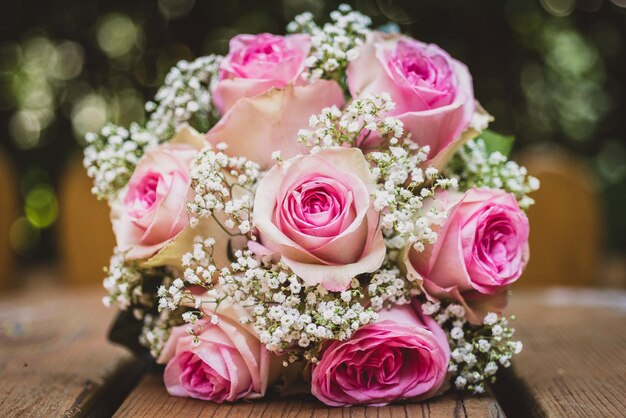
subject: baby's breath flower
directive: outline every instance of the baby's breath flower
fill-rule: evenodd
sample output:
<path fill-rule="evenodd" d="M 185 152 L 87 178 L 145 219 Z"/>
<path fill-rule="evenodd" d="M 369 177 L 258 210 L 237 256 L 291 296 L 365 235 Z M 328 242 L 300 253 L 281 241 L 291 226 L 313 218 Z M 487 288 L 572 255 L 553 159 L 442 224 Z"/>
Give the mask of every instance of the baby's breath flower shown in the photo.
<path fill-rule="evenodd" d="M 296 16 L 294 20 L 288 24 L 287 31 L 291 33 L 306 33 L 311 35 L 311 51 L 309 57 L 304 61 L 307 69 L 303 74 L 304 79 L 334 79 L 341 82 L 348 63 L 358 57 L 358 46 L 362 45 L 366 35 L 370 32 L 371 18 L 353 10 L 349 5 L 341 4 L 338 9 L 330 14 L 331 22 L 320 27 L 313 21 L 313 16 L 309 11 Z"/>
<path fill-rule="evenodd" d="M 158 144 L 160 140 L 148 131 L 136 124 L 132 124 L 129 130 L 111 124 L 106 124 L 99 133 L 88 133 L 85 137 L 87 145 L 84 151 L 84 158 L 83 163 L 87 171 L 88 176 L 92 178 L 94 182 L 91 192 L 100 199 L 106 199 L 112 197 L 127 184 L 139 160 L 146 150 Z"/>
<path fill-rule="evenodd" d="M 221 151 L 213 150 L 210 145 L 199 152 L 192 166 L 190 174 L 191 180 L 191 188 L 195 194 L 187 203 L 187 209 L 194 218 L 203 218 L 212 217 L 233 235 L 237 233 L 232 229 L 237 228 L 240 234 L 247 235 L 251 232 L 252 226 L 250 220 L 253 201 L 251 193 L 260 176 L 260 169 L 259 165 L 242 157 L 230 157 Z"/>
<path fill-rule="evenodd" d="M 215 55 L 203 56 L 191 62 L 183 60 L 178 62 L 167 74 L 163 85 L 156 94 L 153 102 L 148 102 L 145 109 L 151 114 L 145 127 L 162 141 L 169 140 L 183 126 L 191 126 L 200 132 L 206 132 L 218 116 L 213 106 L 211 93 L 217 82 L 217 75 L 222 57 Z"/>
<path fill-rule="evenodd" d="M 528 209 L 535 201 L 527 195 L 539 189 L 540 185 L 538 179 L 528 174 L 526 168 L 508 159 L 498 151 L 489 154 L 484 141 L 480 137 L 465 144 L 454 156 L 446 172 L 446 176 L 457 179 L 461 190 L 466 190 L 473 187 L 485 187 L 505 190 L 515 195 L 522 209 Z"/>
<path fill-rule="evenodd" d="M 221 57 L 212 55 L 205 57 L 201 57 L 191 62 L 181 61 L 171 69 L 165 79 L 164 85 L 159 89 L 153 101 L 146 104 L 146 110 L 150 115 L 145 127 L 134 123 L 127 129 L 108 123 L 99 133 L 88 133 L 85 138 L 87 144 L 84 153 L 84 164 L 88 174 L 94 181 L 92 192 L 100 199 L 110 199 L 127 184 L 139 160 L 148 148 L 170 140 L 183 126 L 191 126 L 204 133 L 218 117 L 212 106 L 211 92 L 217 80 L 216 76 Z"/>
<path fill-rule="evenodd" d="M 169 337 L 172 327 L 182 324 L 180 312 L 173 312 L 165 310 L 158 315 L 147 314 L 143 320 L 143 324 L 141 333 L 139 337 L 139 342 L 150 350 L 151 355 L 155 358 L 158 358 Z"/>
<path fill-rule="evenodd" d="M 126 261 L 122 252 L 115 248 L 108 268 L 104 268 L 107 275 L 103 282 L 104 288 L 108 291 L 108 295 L 103 299 L 103 303 L 109 307 L 114 305 L 122 310 L 126 310 L 137 301 L 138 297 L 142 296 L 143 293 L 141 289 L 142 281 L 142 276 L 140 270 L 134 263 L 130 263 Z"/>
<path fill-rule="evenodd" d="M 108 267 L 104 269 L 107 275 L 103 281 L 103 285 L 109 294 L 103 298 L 103 303 L 108 307 L 114 306 L 121 310 L 127 310 L 132 309 L 133 314 L 136 318 L 141 319 L 147 311 L 151 310 L 156 302 L 155 295 L 150 292 L 144 291 L 144 283 L 147 281 L 151 282 L 156 281 L 164 282 L 169 280 L 170 270 L 166 268 L 141 268 L 136 261 L 126 260 L 123 252 L 115 248 Z"/>
<path fill-rule="evenodd" d="M 476 393 L 484 393 L 486 382 L 495 383 L 495 375 L 499 367 L 509 367 L 511 357 L 521 351 L 521 342 L 511 340 L 515 330 L 509 326 L 507 318 L 500 318 L 494 313 L 487 313 L 482 325 L 477 326 L 469 323 L 465 318 L 465 309 L 459 304 L 447 302 L 436 303 L 422 302 L 423 313 L 429 312 L 437 321 L 448 335 L 451 352 L 451 358 L 448 371 L 455 374 L 455 384 L 458 390 L 466 390 Z"/>
<path fill-rule="evenodd" d="M 373 274 L 366 289 L 370 299 L 371 307 L 377 311 L 383 308 L 389 308 L 395 305 L 407 304 L 411 302 L 412 297 L 420 292 L 419 287 L 417 282 L 408 281 L 398 268 L 390 264 L 388 267 L 383 267 Z"/>

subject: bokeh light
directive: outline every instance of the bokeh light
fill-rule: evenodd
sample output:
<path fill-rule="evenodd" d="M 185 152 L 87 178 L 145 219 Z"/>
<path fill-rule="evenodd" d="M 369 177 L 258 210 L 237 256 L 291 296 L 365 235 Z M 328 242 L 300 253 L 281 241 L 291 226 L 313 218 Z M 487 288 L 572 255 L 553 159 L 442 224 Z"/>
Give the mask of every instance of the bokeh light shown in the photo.
<path fill-rule="evenodd" d="M 91 93 L 76 101 L 72 108 L 71 117 L 72 126 L 76 137 L 84 137 L 86 133 L 100 130 L 107 121 L 108 117 L 107 107 L 107 103 L 103 97 L 95 93 Z"/>
<path fill-rule="evenodd" d="M 158 0 L 158 8 L 162 15 L 167 19 L 174 19 L 181 18 L 185 16 L 190 13 L 194 6 L 196 0 Z"/>
<path fill-rule="evenodd" d="M 29 223 L 34 227 L 40 229 L 46 228 L 50 226 L 56 221 L 58 214 L 58 204 L 54 190 L 48 184 L 38 184 L 28 191 L 25 197 L 24 212 Z"/>
<path fill-rule="evenodd" d="M 97 41 L 99 46 L 105 54 L 112 58 L 118 58 L 127 54 L 136 46 L 140 35 L 140 30 L 131 19 L 127 16 L 115 13 L 106 15 L 102 17 L 97 25 L 96 35 Z"/>
<path fill-rule="evenodd" d="M 24 217 L 20 217 L 14 221 L 10 229 L 9 238 L 11 246 L 15 252 L 22 255 L 26 255 L 35 250 L 40 241 L 40 231 L 36 228 Z"/>
<path fill-rule="evenodd" d="M 574 9 L 575 4 L 575 0 L 540 0 L 541 3 L 545 10 L 552 14 L 552 15 L 561 17 L 571 14 Z"/>

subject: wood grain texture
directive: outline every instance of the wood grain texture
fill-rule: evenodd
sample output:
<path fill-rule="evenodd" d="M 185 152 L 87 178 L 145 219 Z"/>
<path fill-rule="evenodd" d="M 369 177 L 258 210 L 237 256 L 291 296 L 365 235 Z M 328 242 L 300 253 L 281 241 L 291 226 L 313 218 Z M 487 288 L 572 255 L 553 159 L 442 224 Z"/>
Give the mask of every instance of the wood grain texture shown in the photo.
<path fill-rule="evenodd" d="M 512 367 L 495 387 L 498 398 L 516 396 L 517 400 L 511 405 L 503 400 L 504 411 L 510 416 L 613 417 L 626 417 L 626 292 L 618 290 L 580 290 L 557 288 L 548 291 L 516 292 L 511 299 L 510 311 L 518 316 L 514 324 L 517 336 L 524 344 L 524 351 L 514 359 Z"/>
<path fill-rule="evenodd" d="M 402 404 L 378 407 L 329 408 L 313 398 L 304 399 L 296 397 L 268 400 L 251 403 L 240 403 L 219 405 L 192 399 L 172 397 L 168 396 L 163 385 L 161 376 L 151 374 L 145 376 L 117 411 L 114 417 L 164 417 L 183 416 L 187 418 L 196 417 L 225 417 L 238 418 L 291 417 L 295 418 L 318 417 L 390 417 L 447 417 L 505 417 L 493 396 L 473 397 L 462 398 L 458 393 L 452 392 L 438 398 L 418 404 Z"/>
<path fill-rule="evenodd" d="M 109 344 L 106 340 L 106 333 L 113 311 L 105 308 L 100 301 L 104 291 L 100 288 L 76 290 L 41 290 L 35 294 L 5 294 L 0 299 L 0 417 L 21 417 L 83 416 L 100 400 L 112 405 L 114 412 L 115 391 L 110 390 L 112 385 L 122 385 L 126 381 L 137 380 L 139 371 L 136 360 L 125 349 Z"/>

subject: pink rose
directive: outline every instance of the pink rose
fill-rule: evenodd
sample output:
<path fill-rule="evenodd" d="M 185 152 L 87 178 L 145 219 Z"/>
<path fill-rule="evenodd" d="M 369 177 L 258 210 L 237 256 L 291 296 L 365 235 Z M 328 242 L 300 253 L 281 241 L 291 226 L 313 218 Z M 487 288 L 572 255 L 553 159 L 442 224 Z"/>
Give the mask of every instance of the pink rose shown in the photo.
<path fill-rule="evenodd" d="M 500 311 L 506 304 L 506 286 L 517 280 L 522 273 L 529 259 L 529 221 L 512 194 L 490 189 L 471 189 L 464 194 L 455 192 L 442 192 L 435 197 L 443 204 L 448 212 L 448 217 L 438 232 L 437 242 L 421 253 L 411 248 L 406 254 L 405 260 L 410 275 L 423 278 L 424 289 L 431 295 L 437 297 L 452 297 L 470 308 L 468 319 L 473 322 L 479 322 L 487 310 Z"/>
<path fill-rule="evenodd" d="M 119 249 L 126 253 L 127 259 L 144 259 L 150 257 L 172 240 L 187 226 L 189 221 L 186 209 L 186 198 L 190 185 L 189 168 L 197 150 L 190 145 L 178 144 L 168 144 L 159 146 L 148 151 L 139 162 L 130 180 L 126 191 L 121 200 L 113 204 L 112 219 L 113 228 Z"/>
<path fill-rule="evenodd" d="M 281 158 L 287 159 L 299 154 L 308 153 L 308 149 L 297 141 L 299 129 L 308 126 L 308 121 L 311 115 L 319 113 L 325 108 L 335 105 L 339 107 L 343 106 L 344 98 L 342 90 L 337 82 L 330 80 L 317 80 L 309 84 L 301 86 L 289 84 L 282 90 L 273 89 L 263 94 L 238 100 L 224 116 L 206 135 L 207 141 L 213 144 L 224 142 L 228 145 L 227 152 L 232 155 L 245 157 L 260 164 L 263 169 L 268 169 L 276 163 L 271 158 L 273 151 L 281 151 Z"/>
<path fill-rule="evenodd" d="M 198 335 L 199 343 L 194 345 L 193 337 L 187 333 L 187 325 L 174 327 L 158 360 L 160 364 L 167 363 L 164 374 L 164 383 L 169 394 L 173 396 L 190 397 L 220 403 L 226 401 L 231 402 L 241 399 L 251 399 L 263 397 L 270 381 L 270 356 L 265 347 L 251 330 L 240 324 L 239 317 L 245 315 L 240 306 L 224 301 L 220 304 L 218 314 L 212 313 L 218 317 L 217 325 L 205 320 L 198 321 L 200 331 Z"/>
<path fill-rule="evenodd" d="M 359 274 L 374 271 L 382 264 L 385 254 L 385 247 L 382 233 L 378 225 L 378 215 L 369 197 L 375 186 L 375 180 L 361 151 L 355 148 L 335 148 L 324 150 L 312 155 L 298 156 L 273 167 L 260 182 L 255 197 L 253 217 L 263 245 L 281 255 L 282 261 L 286 264 L 309 285 L 322 284 L 327 290 L 338 291 L 345 290 L 353 277 Z"/>
<path fill-rule="evenodd" d="M 236 101 L 243 97 L 251 97 L 265 92 L 274 87 L 281 89 L 290 83 L 301 84 L 305 82 L 299 77 L 305 68 L 305 60 L 308 55 L 311 45 L 311 41 L 308 35 L 301 34 L 281 36 L 264 33 L 256 35 L 241 34 L 233 37 L 230 42 L 228 55 L 224 58 L 220 66 L 219 81 L 214 92 L 214 102 L 219 111 L 223 114 L 231 108 Z"/>
<path fill-rule="evenodd" d="M 418 304 L 413 307 L 406 305 L 396 306 L 389 310 L 380 310 L 378 322 L 364 326 L 355 332 L 349 341 L 333 341 L 324 350 L 319 364 L 313 365 L 311 391 L 320 401 L 333 406 L 347 406 L 357 404 L 367 404 L 379 406 L 403 399 L 424 399 L 432 397 L 442 391 L 445 383 L 450 354 L 447 338 L 440 326 L 430 317 L 422 314 Z"/>
<path fill-rule="evenodd" d="M 453 58 L 443 50 L 434 44 L 426 44 L 401 35 L 391 35 L 374 32 L 367 36 L 366 42 L 360 49 L 358 58 L 351 62 L 347 69 L 347 81 L 351 95 L 355 97 L 361 97 L 367 94 L 389 93 L 397 107 L 389 113 L 402 121 L 406 130 L 412 134 L 412 139 L 421 146 L 430 146 L 430 163 L 438 167 L 442 167 L 462 142 L 462 133 L 468 129 L 477 106 L 475 102 L 471 77 L 466 66 Z M 375 140 L 362 146 L 377 146 Z M 481 124 L 487 121 L 484 117 Z"/>

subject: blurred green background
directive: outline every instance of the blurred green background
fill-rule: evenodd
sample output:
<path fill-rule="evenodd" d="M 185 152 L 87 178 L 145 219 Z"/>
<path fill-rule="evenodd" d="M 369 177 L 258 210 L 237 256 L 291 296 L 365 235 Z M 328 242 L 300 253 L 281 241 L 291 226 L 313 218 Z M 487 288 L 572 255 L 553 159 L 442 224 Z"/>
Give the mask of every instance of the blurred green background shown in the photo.
<path fill-rule="evenodd" d="M 294 15 L 309 10 L 322 22 L 340 2 L 312 0 L 242 0 L 216 1 L 182 0 L 80 0 L 70 1 L 0 0 L 0 147 L 17 177 L 18 217 L 11 221 L 8 239 L 22 266 L 54 263 L 58 257 L 59 184 L 68 161 L 80 152 L 85 132 L 99 130 L 108 119 L 124 127 L 144 117 L 143 103 L 152 97 L 170 67 L 178 61 L 212 53 L 226 54 L 229 38 L 238 33 L 282 32 Z M 394 21 L 402 31 L 424 41 L 437 43 L 471 68 L 477 98 L 495 118 L 493 129 L 517 136 L 516 152 L 531 148 L 565 150 L 579 157 L 601 196 L 603 252 L 623 256 L 626 252 L 626 78 L 626 0 L 361 0 L 347 3 L 373 18 L 375 27 Z"/>

